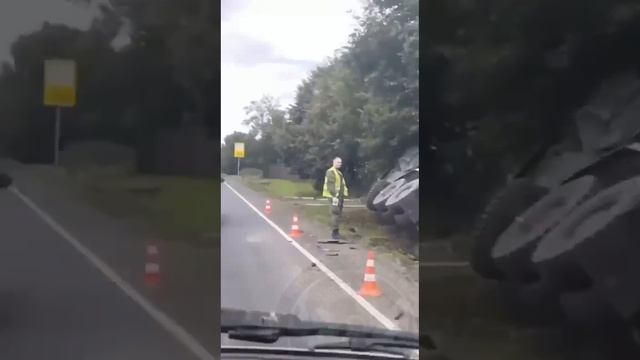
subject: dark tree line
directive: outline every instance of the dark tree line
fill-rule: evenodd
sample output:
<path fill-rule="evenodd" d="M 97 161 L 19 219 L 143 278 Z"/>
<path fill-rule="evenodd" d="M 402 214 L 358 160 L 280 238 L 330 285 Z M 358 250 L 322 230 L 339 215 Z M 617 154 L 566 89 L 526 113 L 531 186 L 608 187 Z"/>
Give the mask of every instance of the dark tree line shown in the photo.
<path fill-rule="evenodd" d="M 13 64 L 4 63 L 0 75 L 0 144 L 5 154 L 24 161 L 50 162 L 53 143 L 53 109 L 42 107 L 43 63 L 45 59 L 58 57 L 74 59 L 78 65 L 78 104 L 76 108 L 63 110 L 63 144 L 81 139 L 98 139 L 114 141 L 136 147 L 152 137 L 158 130 L 178 125 L 185 114 L 194 116 L 210 128 L 212 137 L 219 135 L 219 65 L 219 8 L 207 0 L 113 0 L 100 6 L 100 13 L 88 30 L 82 31 L 64 26 L 45 23 L 38 31 L 21 36 L 11 45 Z M 111 45 L 126 24 L 131 41 L 121 49 Z"/>

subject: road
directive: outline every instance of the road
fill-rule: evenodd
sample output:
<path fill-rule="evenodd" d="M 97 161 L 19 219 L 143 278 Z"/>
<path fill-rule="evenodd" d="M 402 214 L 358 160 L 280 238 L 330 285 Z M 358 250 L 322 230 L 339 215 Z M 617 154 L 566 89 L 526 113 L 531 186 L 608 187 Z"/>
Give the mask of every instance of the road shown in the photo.
<path fill-rule="evenodd" d="M 3 235 L 0 256 L 0 359 L 162 359 L 213 359 L 202 349 L 188 349 L 189 341 L 179 341 L 176 335 L 181 332 L 170 319 L 168 326 L 161 326 L 158 320 L 164 313 L 149 314 L 158 309 L 149 303 L 140 304 L 146 300 L 131 287 L 129 295 L 122 290 L 121 278 L 108 277 L 84 254 L 77 250 L 60 229 L 53 229 L 34 209 L 30 207 L 12 190 L 1 190 L 0 195 L 0 226 Z"/>
<path fill-rule="evenodd" d="M 270 215 L 267 220 L 260 215 L 257 205 L 264 202 L 257 193 L 252 192 L 236 182 L 229 180 L 223 183 L 221 196 L 222 208 L 221 252 L 221 307 L 297 314 L 301 319 L 373 326 L 381 328 L 387 327 L 385 321 L 395 326 L 388 316 L 384 315 L 367 299 L 358 299 L 356 282 L 362 281 L 364 262 L 354 264 L 353 268 L 358 274 L 356 279 L 343 280 L 339 271 L 328 274 L 313 261 L 325 263 L 322 255 L 301 246 L 302 242 L 295 244 L 287 239 L 288 229 Z M 309 344 L 306 340 L 285 340 L 283 344 Z M 223 345 L 232 343 L 223 338 Z M 247 202 L 257 204 L 254 209 Z M 276 228 L 287 230 L 283 233 Z M 337 276 L 337 281 L 330 276 Z"/>

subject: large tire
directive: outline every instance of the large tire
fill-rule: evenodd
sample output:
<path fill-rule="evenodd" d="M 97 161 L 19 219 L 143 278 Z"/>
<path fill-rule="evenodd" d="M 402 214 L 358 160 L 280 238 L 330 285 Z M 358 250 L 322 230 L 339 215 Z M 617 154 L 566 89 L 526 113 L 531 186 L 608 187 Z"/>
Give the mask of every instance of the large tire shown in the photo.
<path fill-rule="evenodd" d="M 374 198 L 372 202 L 372 206 L 378 211 L 391 210 L 392 213 L 396 213 L 398 208 L 398 207 L 391 208 L 387 208 L 386 204 L 387 200 L 395 194 L 398 190 L 402 188 L 404 184 L 419 177 L 418 171 L 413 171 L 408 173 L 402 177 L 394 181 L 388 185 L 377 194 Z"/>
<path fill-rule="evenodd" d="M 492 257 L 497 267 L 511 280 L 520 281 L 537 275 L 535 267 L 531 261 L 531 256 L 537 245 L 544 235 L 554 228 L 568 216 L 571 212 L 595 193 L 598 189 L 598 183 L 594 176 L 587 175 L 555 188 L 530 207 L 523 213 L 498 238 L 492 250 Z"/>
<path fill-rule="evenodd" d="M 600 192 L 577 209 L 562 223 L 540 241 L 532 257 L 533 262 L 543 276 L 553 280 L 558 288 L 567 292 L 591 285 L 600 291 L 604 301 L 609 302 L 624 319 L 628 319 L 640 311 L 640 289 L 636 285 L 640 280 L 640 264 L 637 260 L 637 256 L 640 252 L 640 244 L 637 240 L 636 226 L 640 220 L 640 176 L 623 181 Z"/>
<path fill-rule="evenodd" d="M 546 188 L 535 184 L 532 179 L 522 178 L 511 182 L 491 200 L 477 223 L 473 238 L 470 260 L 470 264 L 474 271 L 485 278 L 494 279 L 502 279 L 505 275 L 496 267 L 491 255 L 492 249 L 500 234 L 509 227 L 516 217 L 541 198 L 548 192 Z"/>
<path fill-rule="evenodd" d="M 378 180 L 378 181 L 374 183 L 372 187 L 370 189 L 367 195 L 366 205 L 368 209 L 372 211 L 376 211 L 376 209 L 373 204 L 373 201 L 378 194 L 381 193 L 379 192 L 388 186 L 391 183 L 385 180 Z"/>
<path fill-rule="evenodd" d="M 390 183 L 380 191 L 377 194 L 372 201 L 372 205 L 376 211 L 382 211 L 387 210 L 385 204 L 387 199 L 405 183 L 406 179 L 404 177 L 396 180 Z"/>
<path fill-rule="evenodd" d="M 415 173 L 412 177 L 417 176 L 413 179 L 408 179 L 406 183 L 387 199 L 385 205 L 394 215 L 404 215 L 409 219 L 412 224 L 416 224 L 419 220 L 419 177 Z M 398 216 L 396 216 L 396 221 L 398 224 Z"/>

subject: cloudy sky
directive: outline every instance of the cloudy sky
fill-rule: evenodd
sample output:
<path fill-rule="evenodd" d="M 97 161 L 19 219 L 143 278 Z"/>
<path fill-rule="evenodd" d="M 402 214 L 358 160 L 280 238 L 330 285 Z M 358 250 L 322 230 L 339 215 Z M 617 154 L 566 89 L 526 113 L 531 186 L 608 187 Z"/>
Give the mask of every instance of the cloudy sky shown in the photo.
<path fill-rule="evenodd" d="M 308 75 L 313 68 L 347 43 L 348 37 L 357 24 L 349 12 L 361 14 L 362 0 L 222 0 L 221 48 L 222 98 L 222 137 L 238 130 L 242 131 L 247 129 L 240 124 L 245 117 L 243 108 L 251 102 L 266 94 L 279 98 L 282 105 L 287 105 L 293 101 L 297 85 Z"/>
<path fill-rule="evenodd" d="M 83 29 L 88 27 L 94 15 L 93 9 L 87 7 L 75 6 L 64 0 L 0 0 L 0 61 L 6 61 L 10 60 L 10 48 L 11 44 L 19 35 L 31 32 L 40 28 L 45 20 L 54 23 L 64 24 Z"/>

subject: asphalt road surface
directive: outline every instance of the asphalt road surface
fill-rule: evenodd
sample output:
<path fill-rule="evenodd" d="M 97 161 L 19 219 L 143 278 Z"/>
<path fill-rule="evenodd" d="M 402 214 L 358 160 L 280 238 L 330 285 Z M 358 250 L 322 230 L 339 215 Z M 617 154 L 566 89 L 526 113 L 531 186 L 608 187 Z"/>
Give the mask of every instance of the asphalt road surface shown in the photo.
<path fill-rule="evenodd" d="M 234 189 L 245 194 L 237 194 L 227 186 L 228 180 L 222 186 L 221 274 L 221 303 L 222 307 L 261 311 L 271 311 L 298 315 L 300 319 L 373 326 L 381 328 L 386 327 L 351 294 L 341 287 L 304 254 L 270 223 L 263 218 L 241 198 L 252 197 L 251 192 L 236 184 Z M 296 345 L 308 344 L 319 340 L 285 340 L 278 344 Z M 222 339 L 222 345 L 231 344 L 230 340 Z M 358 271 L 362 271 L 361 264 L 357 264 Z M 319 256 L 316 260 L 323 261 Z"/>
<path fill-rule="evenodd" d="M 200 359 L 208 357 L 197 356 L 169 330 L 164 327 L 141 306 L 99 270 L 64 237 L 57 232 L 11 190 L 1 190 L 0 195 L 0 226 L 2 233 L 0 252 L 0 346 L 0 359 L 62 359 Z"/>

